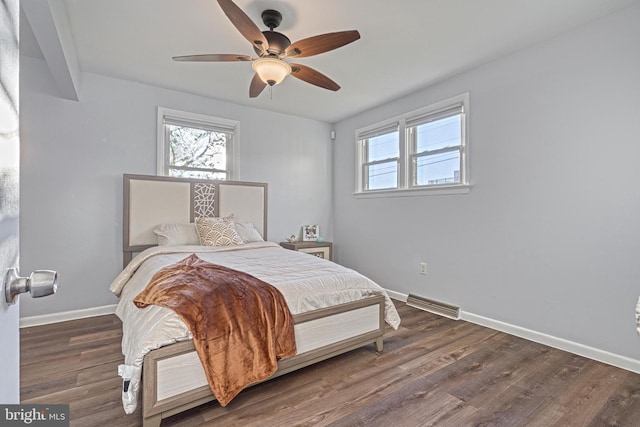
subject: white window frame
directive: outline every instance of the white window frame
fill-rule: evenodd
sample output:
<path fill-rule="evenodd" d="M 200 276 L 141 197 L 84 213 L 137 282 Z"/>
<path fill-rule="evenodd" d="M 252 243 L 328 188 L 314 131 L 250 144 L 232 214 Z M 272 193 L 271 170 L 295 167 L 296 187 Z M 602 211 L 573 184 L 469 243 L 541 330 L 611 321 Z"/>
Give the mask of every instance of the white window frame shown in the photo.
<path fill-rule="evenodd" d="M 231 142 L 226 144 L 226 180 L 239 180 L 239 163 L 236 155 L 239 151 L 240 130 L 238 121 L 178 110 L 162 107 L 158 107 L 157 116 L 157 175 L 166 177 L 169 173 L 169 129 L 167 124 L 182 124 L 196 128 L 200 127 L 218 129 L 232 133 Z"/>
<path fill-rule="evenodd" d="M 465 93 L 413 111 L 356 130 L 355 135 L 356 148 L 355 187 L 354 195 L 358 198 L 453 194 L 467 194 L 470 188 L 468 151 L 469 143 L 467 127 L 469 111 L 469 93 Z M 460 108 L 461 114 L 460 177 L 460 183 L 447 183 L 424 185 L 419 186 L 413 185 L 415 172 L 412 166 L 412 159 L 426 153 L 414 153 L 414 142 L 410 130 L 414 125 L 427 122 L 434 118 L 440 117 L 455 108 Z M 367 190 L 366 164 L 366 137 L 373 135 L 380 130 L 388 129 L 393 126 L 397 126 L 399 137 L 398 188 L 372 190 Z M 452 147 L 443 150 L 454 150 Z"/>

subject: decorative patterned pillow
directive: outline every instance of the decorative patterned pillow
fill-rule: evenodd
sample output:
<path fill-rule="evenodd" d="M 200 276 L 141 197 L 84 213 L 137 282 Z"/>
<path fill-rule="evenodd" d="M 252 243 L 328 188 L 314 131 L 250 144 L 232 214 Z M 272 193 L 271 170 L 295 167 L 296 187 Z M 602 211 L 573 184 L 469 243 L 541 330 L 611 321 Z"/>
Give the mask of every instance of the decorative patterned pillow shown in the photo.
<path fill-rule="evenodd" d="M 223 218 L 207 217 L 197 218 L 195 222 L 197 231 L 200 239 L 200 244 L 206 246 L 220 246 L 239 245 L 243 244 L 242 238 L 238 235 L 233 222 L 226 220 L 228 217 Z"/>

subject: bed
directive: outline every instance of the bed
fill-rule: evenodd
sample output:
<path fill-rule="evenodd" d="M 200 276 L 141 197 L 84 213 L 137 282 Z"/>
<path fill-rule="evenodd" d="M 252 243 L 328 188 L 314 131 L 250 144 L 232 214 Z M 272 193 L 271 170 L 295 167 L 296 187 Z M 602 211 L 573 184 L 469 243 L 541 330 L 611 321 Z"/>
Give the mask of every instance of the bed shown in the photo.
<path fill-rule="evenodd" d="M 123 322 L 123 352 L 126 361 L 119 369 L 123 382 L 123 403 L 128 414 L 134 411 L 141 393 L 143 423 L 144 427 L 160 425 L 162 419 L 215 399 L 208 384 L 188 329 L 176 314 L 165 308 L 153 305 L 140 310 L 132 302 L 154 273 L 193 254 L 205 261 L 248 273 L 274 286 L 282 293 L 293 316 L 297 354 L 290 358 L 280 360 L 273 378 L 372 343 L 377 351 L 382 351 L 385 322 L 397 329 L 400 320 L 393 304 L 384 290 L 365 276 L 326 260 L 302 253 L 285 249 L 275 243 L 267 241 L 267 183 L 218 181 L 137 175 L 124 175 L 123 270 L 109 287 L 120 298 L 116 312 Z M 233 224 L 248 226 L 252 233 L 242 233 L 242 244 L 225 246 L 201 246 L 177 227 L 190 227 L 196 218 L 233 218 Z"/>

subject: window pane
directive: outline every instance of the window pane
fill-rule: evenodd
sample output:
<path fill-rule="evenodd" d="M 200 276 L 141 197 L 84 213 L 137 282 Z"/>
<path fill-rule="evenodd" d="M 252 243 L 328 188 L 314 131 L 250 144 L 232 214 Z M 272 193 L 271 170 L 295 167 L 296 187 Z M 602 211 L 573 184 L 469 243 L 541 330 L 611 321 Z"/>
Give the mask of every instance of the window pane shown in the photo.
<path fill-rule="evenodd" d="M 215 169 L 226 170 L 226 146 L 228 134 L 189 127 L 169 125 L 169 135 L 170 139 L 169 148 L 170 152 L 169 165 L 174 166 Z"/>
<path fill-rule="evenodd" d="M 176 177 L 188 178 L 201 179 L 222 180 L 226 180 L 226 172 L 215 172 L 193 171 L 187 171 L 175 169 L 169 169 L 169 176 Z"/>
<path fill-rule="evenodd" d="M 395 160 L 393 161 L 366 166 L 366 175 L 368 179 L 368 190 L 372 190 L 393 188 L 397 188 L 397 176 L 398 162 Z"/>
<path fill-rule="evenodd" d="M 366 162 L 370 162 L 378 160 L 382 160 L 392 158 L 397 158 L 399 155 L 399 131 L 390 133 L 370 138 L 367 140 L 367 158 Z"/>
<path fill-rule="evenodd" d="M 458 115 L 449 117 L 420 125 L 416 126 L 416 153 L 461 145 L 461 116 Z"/>
<path fill-rule="evenodd" d="M 438 154 L 418 157 L 414 158 L 415 182 L 414 184 L 418 186 L 425 185 L 460 183 L 460 151 L 453 151 Z"/>

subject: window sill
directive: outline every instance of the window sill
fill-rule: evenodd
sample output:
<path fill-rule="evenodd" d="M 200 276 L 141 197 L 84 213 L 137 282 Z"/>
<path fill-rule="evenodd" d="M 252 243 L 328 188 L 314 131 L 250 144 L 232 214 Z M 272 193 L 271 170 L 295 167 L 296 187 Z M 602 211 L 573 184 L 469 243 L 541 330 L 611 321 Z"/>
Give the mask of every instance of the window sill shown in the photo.
<path fill-rule="evenodd" d="M 459 185 L 437 186 L 425 188 L 395 189 L 369 191 L 363 192 L 357 192 L 352 194 L 357 198 L 372 198 L 395 197 L 427 196 L 436 195 L 456 195 L 469 193 L 470 189 L 470 184 L 461 184 Z"/>

